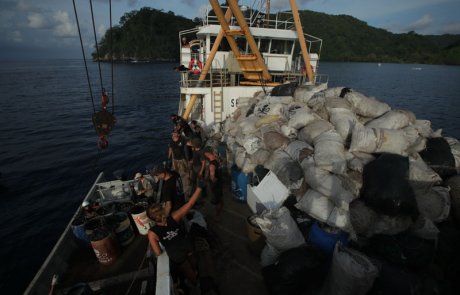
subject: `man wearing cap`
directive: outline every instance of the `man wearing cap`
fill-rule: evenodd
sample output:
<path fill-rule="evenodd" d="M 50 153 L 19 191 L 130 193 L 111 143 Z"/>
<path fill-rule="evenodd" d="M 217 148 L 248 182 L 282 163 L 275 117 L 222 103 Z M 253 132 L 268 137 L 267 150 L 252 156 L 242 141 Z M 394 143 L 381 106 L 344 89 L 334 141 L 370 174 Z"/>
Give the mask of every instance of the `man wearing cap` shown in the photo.
<path fill-rule="evenodd" d="M 164 205 L 164 211 L 166 215 L 169 215 L 170 213 L 175 211 L 185 204 L 185 200 L 180 175 L 174 171 L 168 169 L 162 165 L 161 165 L 154 168 L 152 172 L 153 176 L 163 181 L 161 192 L 161 201 Z"/>
<path fill-rule="evenodd" d="M 189 138 L 192 137 L 193 133 L 193 131 L 185 119 L 180 116 L 175 114 L 171 114 L 170 116 L 171 120 L 175 126 L 175 131 L 181 133 L 183 132 L 185 136 Z"/>
<path fill-rule="evenodd" d="M 195 137 L 187 142 L 187 146 L 188 145 L 192 147 L 192 157 L 189 161 L 190 167 L 190 184 L 192 193 L 195 190 L 198 180 L 203 178 L 205 165 L 205 160 L 201 149 L 202 145 L 202 139 Z"/>
<path fill-rule="evenodd" d="M 143 196 L 148 197 L 152 197 L 154 193 L 153 187 L 151 182 L 147 179 L 140 173 L 138 171 L 135 176 L 135 180 L 137 180 L 138 181 L 137 188 L 136 192 L 138 196 L 142 197 Z"/>
<path fill-rule="evenodd" d="M 220 175 L 219 166 L 219 162 L 217 157 L 213 148 L 208 146 L 203 149 L 203 154 L 205 159 L 207 163 L 208 170 L 206 174 L 208 175 L 206 181 L 209 188 L 208 193 L 211 203 L 215 205 L 216 211 L 216 219 L 219 220 L 224 204 L 223 200 L 222 183 L 222 178 Z"/>
<path fill-rule="evenodd" d="M 172 160 L 172 164 L 173 170 L 177 172 L 180 176 L 182 181 L 184 193 L 188 196 L 190 192 L 189 181 L 189 169 L 188 160 L 189 156 L 188 152 L 188 148 L 185 141 L 178 132 L 172 132 L 172 139 L 168 147 L 168 159 Z"/>

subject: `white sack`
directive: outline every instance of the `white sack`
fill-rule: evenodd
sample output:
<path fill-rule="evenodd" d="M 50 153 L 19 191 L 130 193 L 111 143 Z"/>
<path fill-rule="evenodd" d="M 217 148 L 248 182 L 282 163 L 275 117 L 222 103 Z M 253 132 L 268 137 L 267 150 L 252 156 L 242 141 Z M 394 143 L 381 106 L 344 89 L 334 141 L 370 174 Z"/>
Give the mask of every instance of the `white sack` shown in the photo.
<path fill-rule="evenodd" d="M 425 216 L 429 219 L 436 223 L 441 222 L 448 218 L 450 211 L 451 202 L 450 197 L 450 189 L 445 187 L 439 186 L 433 186 L 429 192 L 423 193 L 415 191 L 415 196 L 417 201 L 417 205 L 420 213 Z"/>
<path fill-rule="evenodd" d="M 264 165 L 265 163 L 269 158 L 271 154 L 268 150 L 262 148 L 260 149 L 259 149 L 254 153 L 250 156 L 251 160 L 251 162 L 257 165 Z"/>
<path fill-rule="evenodd" d="M 297 87 L 294 93 L 294 97 L 295 101 L 302 102 L 306 103 L 307 102 L 311 99 L 311 97 L 319 93 L 320 89 L 319 87 L 316 87 L 309 85 L 305 86 Z"/>
<path fill-rule="evenodd" d="M 248 136 L 246 138 L 243 146 L 248 154 L 251 155 L 253 154 L 262 147 L 262 142 L 260 138 L 255 136 Z"/>
<path fill-rule="evenodd" d="M 381 102 L 376 99 L 372 97 L 368 97 L 360 93 L 355 91 L 351 91 L 344 96 L 349 101 L 356 113 L 362 116 L 374 118 L 379 116 L 387 112 L 391 109 L 389 105 L 383 102 Z"/>
<path fill-rule="evenodd" d="M 340 135 L 334 130 L 329 131 L 325 132 L 315 138 L 314 143 L 315 150 L 314 154 L 314 158 L 316 166 L 318 167 L 337 174 L 341 174 L 345 173 L 346 169 L 346 161 L 344 151 L 344 147 L 342 139 Z"/>
<path fill-rule="evenodd" d="M 277 250 L 274 246 L 271 245 L 267 242 L 262 250 L 260 258 L 260 265 L 263 267 L 275 264 L 278 260 L 278 258 L 281 253 L 281 252 Z"/>
<path fill-rule="evenodd" d="M 403 110 L 391 110 L 379 117 L 374 119 L 375 120 L 369 121 L 366 125 L 366 127 L 373 128 L 396 129 L 401 129 L 407 126 L 412 123 L 415 123 L 415 115 L 411 112 Z"/>
<path fill-rule="evenodd" d="M 376 234 L 394 235 L 406 231 L 412 224 L 412 219 L 408 216 L 390 216 L 382 214 L 379 214 L 369 207 L 362 201 L 358 199 L 352 202 L 349 209 L 350 219 L 353 228 L 355 232 L 366 237 L 370 237 Z"/>
<path fill-rule="evenodd" d="M 322 294 L 325 295 L 365 295 L 372 288 L 374 281 L 378 276 L 379 272 L 376 266 L 362 253 L 350 248 L 341 247 L 341 243 L 337 243 L 335 246 L 333 257 L 330 269 L 323 287 Z"/>
<path fill-rule="evenodd" d="M 425 192 L 429 191 L 433 186 L 441 184 L 442 180 L 440 176 L 431 168 L 424 162 L 420 155 L 416 154 L 416 155 L 409 157 L 409 183 L 414 191 L 418 191 Z"/>
<path fill-rule="evenodd" d="M 298 130 L 292 127 L 290 127 L 286 125 L 281 125 L 281 133 L 287 137 L 291 139 L 294 139 L 298 137 Z"/>
<path fill-rule="evenodd" d="M 292 110 L 289 112 L 289 116 L 288 127 L 297 128 L 295 129 L 300 129 L 304 127 L 309 123 L 320 118 L 307 107 L 302 107 L 304 108 L 299 108 Z"/>
<path fill-rule="evenodd" d="M 254 114 L 258 117 L 260 117 L 268 115 L 278 115 L 283 118 L 285 111 L 285 109 L 286 105 L 279 103 L 269 103 L 266 99 L 262 101 L 258 103 L 257 103 L 254 109 Z"/>
<path fill-rule="evenodd" d="M 413 125 L 417 130 L 423 137 L 430 137 L 430 136 L 433 132 L 432 128 L 431 127 L 431 122 L 427 120 L 416 120 L 416 121 Z"/>
<path fill-rule="evenodd" d="M 315 139 L 315 138 L 323 133 L 328 131 L 334 129 L 334 126 L 332 124 L 325 120 L 320 119 L 312 122 L 307 125 L 303 128 L 299 130 L 298 137 L 298 139 L 306 142 L 312 145 Z"/>
<path fill-rule="evenodd" d="M 353 194 L 343 188 L 341 181 L 338 177 L 330 173 L 329 171 L 316 167 L 312 158 L 308 158 L 302 161 L 301 166 L 304 171 L 305 179 L 308 185 L 317 191 L 324 195 L 328 197 L 334 202 L 336 206 L 343 209 L 348 210 L 349 204 L 355 197 Z"/>
<path fill-rule="evenodd" d="M 324 105 L 329 112 L 332 110 L 330 109 L 344 109 L 351 110 L 351 105 L 346 99 L 338 97 L 326 97 L 325 100 Z"/>
<path fill-rule="evenodd" d="M 265 167 L 273 172 L 282 183 L 289 189 L 296 189 L 300 188 L 303 178 L 304 178 L 303 171 L 298 162 L 292 159 L 289 154 L 282 150 L 278 150 L 273 152 L 270 158 L 265 162 Z"/>
<path fill-rule="evenodd" d="M 445 137 L 446 140 L 449 144 L 453 155 L 455 160 L 455 166 L 458 174 L 460 171 L 460 143 L 457 139 L 449 137 Z"/>
<path fill-rule="evenodd" d="M 333 202 L 329 200 L 329 198 L 316 191 L 312 189 L 308 189 L 306 193 L 298 201 L 295 205 L 296 208 L 306 213 L 316 219 L 322 222 L 326 222 L 335 206 Z"/>
<path fill-rule="evenodd" d="M 268 115 L 259 119 L 255 124 L 255 126 L 257 129 L 264 125 L 265 125 L 280 121 L 281 117 L 278 115 Z"/>
<path fill-rule="evenodd" d="M 343 188 L 348 191 L 351 192 L 357 199 L 360 195 L 360 191 L 363 185 L 363 178 L 362 173 L 355 171 L 347 171 L 346 173 L 342 175 L 338 175 L 338 176 L 342 183 Z"/>
<path fill-rule="evenodd" d="M 410 228 L 410 233 L 415 236 L 425 239 L 437 240 L 439 232 L 439 230 L 433 222 L 429 219 L 422 215 L 419 215 L 417 219 L 414 223 Z"/>
<path fill-rule="evenodd" d="M 289 139 L 285 136 L 280 133 L 276 132 L 268 132 L 263 135 L 264 145 L 270 150 L 282 149 L 286 147 L 289 143 Z"/>
<path fill-rule="evenodd" d="M 329 226 L 335 227 L 347 232 L 353 232 L 349 214 L 348 210 L 346 210 L 336 207 L 335 206 L 331 213 L 326 222 Z"/>
<path fill-rule="evenodd" d="M 268 243 L 277 250 L 282 252 L 305 244 L 305 241 L 297 225 L 291 216 L 289 211 L 286 207 L 282 207 L 275 210 L 265 210 L 260 217 L 256 217 L 255 220 L 260 227 Z"/>
<path fill-rule="evenodd" d="M 267 95 L 265 98 L 266 101 L 271 104 L 279 104 L 279 103 L 287 105 L 293 102 L 294 100 L 295 99 L 291 96 L 273 96 Z"/>
<path fill-rule="evenodd" d="M 416 154 L 426 148 L 426 138 L 420 135 L 418 131 L 414 126 L 410 125 L 402 129 L 408 142 L 409 147 L 408 145 L 407 152 L 411 155 Z"/>
<path fill-rule="evenodd" d="M 346 152 L 345 154 L 348 168 L 352 170 L 357 172 L 362 173 L 365 165 L 375 159 L 375 157 L 371 154 L 360 152 L 356 152 L 350 153 L 352 152 Z"/>
<path fill-rule="evenodd" d="M 305 158 L 311 155 L 313 151 L 313 147 L 303 141 L 295 140 L 288 144 L 288 145 L 284 150 L 292 159 L 300 163 Z"/>
<path fill-rule="evenodd" d="M 392 153 L 406 156 L 409 143 L 405 137 L 405 133 L 401 130 L 379 129 L 364 127 L 356 124 L 352 134 L 352 139 L 349 151 L 354 152 L 359 151 L 369 153 Z"/>
<path fill-rule="evenodd" d="M 344 141 L 349 140 L 354 127 L 358 123 L 360 124 L 357 118 L 353 112 L 349 109 L 337 108 L 333 108 L 329 110 L 330 117 L 330 121 L 333 125 Z"/>
<path fill-rule="evenodd" d="M 253 115 L 248 116 L 250 117 L 245 118 L 241 121 L 240 121 L 239 125 L 241 129 L 242 134 L 246 135 L 254 133 L 257 129 L 255 125 L 259 118 Z"/>

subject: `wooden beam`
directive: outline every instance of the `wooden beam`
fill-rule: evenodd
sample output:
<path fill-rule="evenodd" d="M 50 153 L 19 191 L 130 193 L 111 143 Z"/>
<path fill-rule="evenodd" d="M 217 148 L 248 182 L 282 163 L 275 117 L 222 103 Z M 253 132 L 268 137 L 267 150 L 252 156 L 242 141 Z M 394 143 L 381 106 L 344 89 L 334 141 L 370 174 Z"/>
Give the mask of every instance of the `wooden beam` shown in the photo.
<path fill-rule="evenodd" d="M 310 82 L 314 84 L 314 74 L 312 70 L 309 55 L 307 46 L 305 40 L 302 26 L 296 2 L 295 0 L 290 0 L 290 3 L 293 16 L 299 41 L 301 48 L 302 54 L 306 69 L 306 72 Z"/>

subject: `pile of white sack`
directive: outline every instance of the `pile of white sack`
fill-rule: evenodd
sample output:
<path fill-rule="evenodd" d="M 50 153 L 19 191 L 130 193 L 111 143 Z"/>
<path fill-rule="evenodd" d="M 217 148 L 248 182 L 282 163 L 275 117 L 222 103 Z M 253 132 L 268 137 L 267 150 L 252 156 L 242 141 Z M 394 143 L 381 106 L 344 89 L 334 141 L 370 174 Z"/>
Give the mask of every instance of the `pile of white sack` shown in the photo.
<path fill-rule="evenodd" d="M 359 234 L 369 237 L 375 234 L 395 234 L 413 228 L 413 232 L 426 237 L 436 235 L 436 227 L 434 223 L 442 221 L 448 217 L 450 208 L 449 188 L 442 186 L 442 179 L 422 158 L 418 153 L 426 148 L 427 138 L 442 138 L 441 130 L 433 131 L 430 121 L 417 119 L 411 111 L 391 109 L 390 105 L 347 88 L 339 87 L 320 91 L 311 87 L 297 87 L 293 96 L 272 96 L 259 92 L 254 97 L 240 98 L 238 102 L 239 108 L 223 123 L 222 139 L 227 145 L 227 160 L 247 173 L 254 172 L 256 165 L 261 165 L 275 173 L 280 180 L 297 198 L 297 207 L 316 219 L 331 226 L 348 232 L 353 236 Z M 360 197 L 360 191 L 363 185 L 362 175 L 365 165 L 384 152 L 409 157 L 409 182 L 415 195 L 420 216 L 415 224 L 409 216 L 386 216 L 358 201 L 349 204 Z M 460 169 L 460 144 L 456 139 L 446 138 L 455 159 L 455 168 Z"/>

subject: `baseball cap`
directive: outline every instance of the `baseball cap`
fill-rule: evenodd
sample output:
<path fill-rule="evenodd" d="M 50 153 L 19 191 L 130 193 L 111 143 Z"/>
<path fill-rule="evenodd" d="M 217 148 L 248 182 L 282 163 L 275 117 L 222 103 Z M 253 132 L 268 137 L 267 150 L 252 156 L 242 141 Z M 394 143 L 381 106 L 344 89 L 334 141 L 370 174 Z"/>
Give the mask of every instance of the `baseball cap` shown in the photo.
<path fill-rule="evenodd" d="M 142 174 L 138 172 L 137 174 L 136 172 L 134 179 L 136 179 L 136 180 L 142 177 Z"/>

